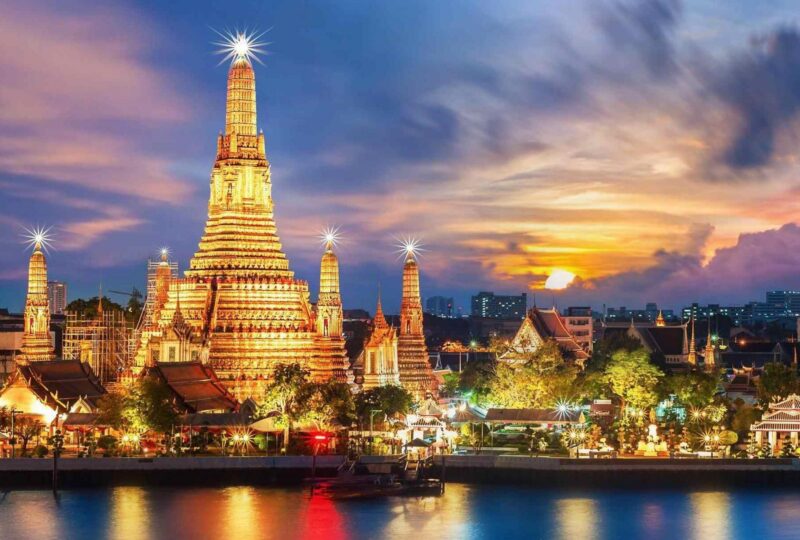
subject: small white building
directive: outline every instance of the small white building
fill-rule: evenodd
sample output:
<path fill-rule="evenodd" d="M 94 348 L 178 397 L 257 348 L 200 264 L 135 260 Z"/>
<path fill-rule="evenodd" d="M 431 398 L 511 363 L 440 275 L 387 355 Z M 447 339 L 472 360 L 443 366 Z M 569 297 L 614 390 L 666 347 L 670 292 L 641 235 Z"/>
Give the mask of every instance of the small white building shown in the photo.
<path fill-rule="evenodd" d="M 755 433 L 756 442 L 760 445 L 763 443 L 765 436 L 770 445 L 772 452 L 777 455 L 780 451 L 784 440 L 788 436 L 793 446 L 798 447 L 798 433 L 800 433 L 800 396 L 793 394 L 782 401 L 770 404 L 767 412 L 763 415 L 761 420 L 751 426 L 751 431 Z"/>

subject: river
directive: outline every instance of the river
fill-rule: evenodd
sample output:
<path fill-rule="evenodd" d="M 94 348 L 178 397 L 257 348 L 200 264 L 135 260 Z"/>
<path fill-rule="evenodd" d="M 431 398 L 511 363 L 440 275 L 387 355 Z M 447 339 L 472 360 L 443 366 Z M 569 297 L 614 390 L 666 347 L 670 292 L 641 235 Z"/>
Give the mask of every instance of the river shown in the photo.
<path fill-rule="evenodd" d="M 618 491 L 604 490 L 573 492 L 512 487 L 449 484 L 443 498 L 392 498 L 364 501 L 335 502 L 319 496 L 310 497 L 307 490 L 251 487 L 203 488 L 164 488 L 124 487 L 62 491 L 57 500 L 49 491 L 13 491 L 0 494 L 0 540 L 94 539 L 103 538 L 126 540 L 153 539 L 325 539 L 494 539 L 531 538 L 564 539 L 695 539 L 710 540 L 718 538 L 775 539 L 800 538 L 800 491 L 739 491 L 693 492 L 648 490 L 638 491 Z"/>

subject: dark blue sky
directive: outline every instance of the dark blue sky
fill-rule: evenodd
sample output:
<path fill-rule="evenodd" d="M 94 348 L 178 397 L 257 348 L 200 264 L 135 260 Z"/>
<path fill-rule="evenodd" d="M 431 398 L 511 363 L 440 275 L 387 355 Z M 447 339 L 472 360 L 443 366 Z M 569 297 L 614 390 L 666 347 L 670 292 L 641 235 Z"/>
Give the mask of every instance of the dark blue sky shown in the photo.
<path fill-rule="evenodd" d="M 226 67 L 214 53 L 217 30 L 249 28 L 265 30 L 269 53 L 256 68 L 260 127 L 266 132 L 279 231 L 294 270 L 316 288 L 321 247 L 316 235 L 326 225 L 340 225 L 346 239 L 339 250 L 345 306 L 372 308 L 379 281 L 388 311 L 398 308 L 401 262 L 394 253 L 396 237 L 415 234 L 427 247 L 421 261 L 423 295 L 446 294 L 468 308 L 468 295 L 483 289 L 515 293 L 540 289 L 551 272 L 564 269 L 579 276 L 570 288 L 555 293 L 560 306 L 570 302 L 638 305 L 650 300 L 672 307 L 691 300 L 737 302 L 758 298 L 766 288 L 800 287 L 800 230 L 795 226 L 798 167 L 795 123 L 800 103 L 800 45 L 792 2 L 633 1 L 609 2 L 570 0 L 562 2 L 123 2 L 9 3 L 0 22 L 0 226 L 0 305 L 19 310 L 23 303 L 27 253 L 20 239 L 25 226 L 53 225 L 55 250 L 48 257 L 51 278 L 69 282 L 71 297 L 93 295 L 102 281 L 105 289 L 143 288 L 146 258 L 167 244 L 185 269 L 201 235 L 216 134 L 223 127 Z"/>

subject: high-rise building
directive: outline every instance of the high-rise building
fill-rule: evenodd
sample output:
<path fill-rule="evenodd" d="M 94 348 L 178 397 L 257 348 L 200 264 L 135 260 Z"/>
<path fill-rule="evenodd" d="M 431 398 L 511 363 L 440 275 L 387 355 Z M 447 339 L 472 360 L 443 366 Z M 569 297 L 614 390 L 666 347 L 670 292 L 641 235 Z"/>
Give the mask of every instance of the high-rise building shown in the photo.
<path fill-rule="evenodd" d="M 785 316 L 800 316 L 800 291 L 782 290 L 766 291 L 766 304 L 771 308 L 776 317 Z"/>
<path fill-rule="evenodd" d="M 51 314 L 56 315 L 60 315 L 64 314 L 68 302 L 67 297 L 67 284 L 59 281 L 48 281 L 47 286 L 48 298 Z"/>
<path fill-rule="evenodd" d="M 426 303 L 426 313 L 440 317 L 454 317 L 454 300 L 452 297 L 436 296 L 427 298 Z"/>
<path fill-rule="evenodd" d="M 483 291 L 471 297 L 471 315 L 477 317 L 507 319 L 522 319 L 526 316 L 527 308 L 527 294 L 523 293 L 520 295 L 496 295 L 492 292 Z"/>

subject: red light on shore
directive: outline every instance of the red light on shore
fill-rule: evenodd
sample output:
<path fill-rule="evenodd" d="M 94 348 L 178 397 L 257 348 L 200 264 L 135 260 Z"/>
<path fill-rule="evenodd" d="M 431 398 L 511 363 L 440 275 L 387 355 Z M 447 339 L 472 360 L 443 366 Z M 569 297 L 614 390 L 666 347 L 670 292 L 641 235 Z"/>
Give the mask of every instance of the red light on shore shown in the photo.
<path fill-rule="evenodd" d="M 316 435 L 313 437 L 315 440 L 322 441 L 327 440 L 327 436 L 325 435 Z"/>

